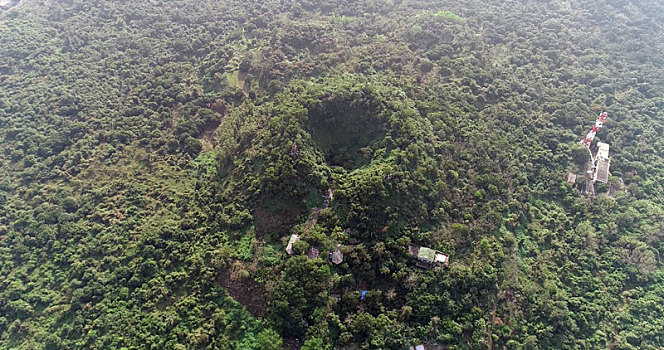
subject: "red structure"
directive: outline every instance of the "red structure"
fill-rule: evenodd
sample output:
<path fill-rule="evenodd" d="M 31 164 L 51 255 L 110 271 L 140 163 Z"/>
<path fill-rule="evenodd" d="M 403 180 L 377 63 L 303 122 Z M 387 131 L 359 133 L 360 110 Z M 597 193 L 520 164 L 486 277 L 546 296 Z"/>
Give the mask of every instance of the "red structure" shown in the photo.
<path fill-rule="evenodd" d="M 598 117 L 598 118 L 593 126 L 593 127 L 592 131 L 587 134 L 585 138 L 581 142 L 585 147 L 590 148 L 592 141 L 594 138 L 596 133 L 604 124 L 608 116 L 607 112 L 602 112 Z"/>

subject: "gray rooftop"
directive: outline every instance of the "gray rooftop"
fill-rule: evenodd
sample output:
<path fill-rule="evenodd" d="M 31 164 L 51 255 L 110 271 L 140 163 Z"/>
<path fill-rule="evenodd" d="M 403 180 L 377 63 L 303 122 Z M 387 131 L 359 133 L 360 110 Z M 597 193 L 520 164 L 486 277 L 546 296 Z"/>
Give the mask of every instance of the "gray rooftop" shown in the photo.
<path fill-rule="evenodd" d="M 599 142 L 597 147 L 599 147 L 596 159 L 597 159 L 597 164 L 594 177 L 595 181 L 598 181 L 606 183 L 608 182 L 609 170 L 610 161 L 609 154 L 609 144 Z"/>
<path fill-rule="evenodd" d="M 606 183 L 608 182 L 609 170 L 610 160 L 608 159 L 602 160 L 604 159 L 598 159 L 598 162 L 595 174 L 595 180 L 598 181 Z"/>

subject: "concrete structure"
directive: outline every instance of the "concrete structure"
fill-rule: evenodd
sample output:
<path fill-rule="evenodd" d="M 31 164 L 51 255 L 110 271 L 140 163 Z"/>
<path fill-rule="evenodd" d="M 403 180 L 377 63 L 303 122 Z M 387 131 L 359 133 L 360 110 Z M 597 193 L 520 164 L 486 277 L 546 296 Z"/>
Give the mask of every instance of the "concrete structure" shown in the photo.
<path fill-rule="evenodd" d="M 19 2 L 19 0 L 0 0 L 0 9 L 8 9 L 13 6 L 17 5 Z"/>
<path fill-rule="evenodd" d="M 596 158 L 596 162 L 594 177 L 594 181 L 598 181 L 606 183 L 608 182 L 609 170 L 610 161 L 609 154 L 609 144 L 599 142 L 598 145 L 599 149 Z"/>
<path fill-rule="evenodd" d="M 449 256 L 438 252 L 435 253 L 434 263 L 447 264 Z"/>
<path fill-rule="evenodd" d="M 307 252 L 307 257 L 310 259 L 317 259 L 319 256 L 319 251 L 317 248 L 311 247 Z"/>
<path fill-rule="evenodd" d="M 571 172 L 570 171 L 567 175 L 567 182 L 571 184 L 575 184 L 576 183 L 577 175 Z"/>
<path fill-rule="evenodd" d="M 342 263 L 343 261 L 343 255 L 341 251 L 341 245 L 338 245 L 335 251 L 330 251 L 329 253 L 329 257 L 332 262 L 337 265 Z"/>
<path fill-rule="evenodd" d="M 295 243 L 300 240 L 299 235 L 295 234 L 292 234 L 290 238 L 288 244 L 286 248 L 286 252 L 290 255 L 294 254 L 293 253 L 292 247 L 294 243 Z"/>
<path fill-rule="evenodd" d="M 449 256 L 440 252 L 427 247 L 421 247 L 414 244 L 409 244 L 408 251 L 410 255 L 417 257 L 417 266 L 422 268 L 429 269 L 437 265 L 448 265 L 449 261 Z"/>

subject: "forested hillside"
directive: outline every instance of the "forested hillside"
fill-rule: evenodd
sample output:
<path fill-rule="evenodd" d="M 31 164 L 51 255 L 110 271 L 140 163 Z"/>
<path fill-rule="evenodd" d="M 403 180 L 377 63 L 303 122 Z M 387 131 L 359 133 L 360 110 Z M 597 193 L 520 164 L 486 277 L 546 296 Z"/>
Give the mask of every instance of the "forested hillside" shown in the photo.
<path fill-rule="evenodd" d="M 664 343 L 664 2 L 653 0 L 510 1 L 328 0 L 324 1 L 24 0 L 0 2 L 0 349 L 404 349 L 419 344 L 448 349 L 662 349 Z M 602 110 L 610 115 L 590 148 L 595 153 L 597 140 L 611 144 L 610 178 L 589 194 L 582 179 L 589 152 L 579 144 Z M 450 263 L 423 270 L 409 253 L 410 243 L 448 254 Z M 300 237 L 288 255 L 285 248 L 294 233 Z M 566 181 L 568 172 L 582 174 L 574 185 Z"/>

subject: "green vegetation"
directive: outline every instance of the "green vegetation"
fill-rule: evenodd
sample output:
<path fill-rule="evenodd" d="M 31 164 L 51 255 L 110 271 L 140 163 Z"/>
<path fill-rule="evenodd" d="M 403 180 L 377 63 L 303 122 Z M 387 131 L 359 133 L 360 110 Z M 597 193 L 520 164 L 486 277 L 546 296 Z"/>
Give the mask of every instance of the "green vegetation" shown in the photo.
<path fill-rule="evenodd" d="M 462 0 L 431 16 L 432 3 L 424 1 L 304 1 L 82 1 L 23 2 L 0 12 L 0 349 L 205 349 L 282 349 L 404 349 L 419 343 L 437 343 L 451 348 L 570 349 L 582 348 L 657 349 L 664 347 L 664 150 L 664 56 L 664 7 L 656 1 L 515 2 Z M 567 172 L 582 173 L 588 152 L 577 144 L 602 109 L 610 114 L 598 137 L 612 145 L 610 183 L 596 185 L 597 198 L 583 196 L 584 183 L 566 183 Z M 407 252 L 410 242 L 449 254 L 450 264 L 423 271 Z M 284 249 L 292 234 L 300 235 L 290 256 Z M 328 256 L 338 248 L 344 261 L 333 265 Z"/>
<path fill-rule="evenodd" d="M 465 19 L 452 12 L 448 11 L 442 11 L 442 10 L 437 12 L 434 16 L 438 18 L 441 18 L 450 20 L 458 22 L 465 22 Z"/>

